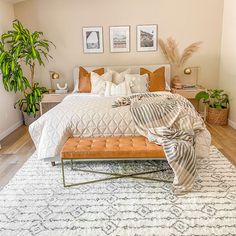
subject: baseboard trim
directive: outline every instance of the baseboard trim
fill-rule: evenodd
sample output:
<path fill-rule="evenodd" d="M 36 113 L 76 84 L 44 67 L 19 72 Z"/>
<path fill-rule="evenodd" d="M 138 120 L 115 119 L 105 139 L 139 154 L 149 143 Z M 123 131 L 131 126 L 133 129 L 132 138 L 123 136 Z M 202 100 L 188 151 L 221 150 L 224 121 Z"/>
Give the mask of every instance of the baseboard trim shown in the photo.
<path fill-rule="evenodd" d="M 233 120 L 228 120 L 228 122 L 229 126 L 230 126 L 235 129 L 236 129 L 236 122 L 231 121 Z"/>
<path fill-rule="evenodd" d="M 23 121 L 21 120 L 19 121 L 10 127 L 6 130 L 4 132 L 0 133 L 0 141 L 11 133 L 16 129 L 22 125 L 23 123 Z"/>

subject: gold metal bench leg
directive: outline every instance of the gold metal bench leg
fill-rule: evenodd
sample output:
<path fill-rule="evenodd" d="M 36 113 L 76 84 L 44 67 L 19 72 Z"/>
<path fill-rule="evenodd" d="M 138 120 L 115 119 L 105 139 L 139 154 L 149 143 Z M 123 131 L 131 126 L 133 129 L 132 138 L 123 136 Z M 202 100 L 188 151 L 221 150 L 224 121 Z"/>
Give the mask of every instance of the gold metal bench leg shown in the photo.
<path fill-rule="evenodd" d="M 98 179 L 90 181 L 87 181 L 79 183 L 69 184 L 65 184 L 64 187 L 72 187 L 84 185 L 95 183 L 102 182 L 106 181 L 111 180 L 122 178 L 123 178 L 125 177 L 120 177 L 116 176 L 118 177 L 114 177 L 106 178 Z"/>
<path fill-rule="evenodd" d="M 91 173 L 101 174 L 115 176 L 119 178 L 131 178 L 147 180 L 153 181 L 162 182 L 172 183 L 173 181 L 161 179 L 152 178 L 148 177 L 140 176 L 138 175 L 143 175 L 155 173 L 159 172 L 163 172 L 168 170 L 172 170 L 169 168 L 165 169 L 163 169 L 151 171 L 137 173 L 127 174 L 121 174 L 109 172 L 105 172 L 95 171 L 88 170 L 76 169 L 79 171 Z"/>
<path fill-rule="evenodd" d="M 64 187 L 66 187 L 65 180 L 64 166 L 64 162 L 62 158 L 61 161 L 62 173 L 63 183 Z"/>
<path fill-rule="evenodd" d="M 80 182 L 82 183 L 67 184 L 65 183 L 65 179 L 64 162 L 62 158 L 62 171 L 63 183 L 64 187 L 68 187 L 84 185 L 88 184 L 101 182 L 111 180 L 123 178 L 130 178 L 147 180 L 159 182 L 163 182 L 172 183 L 172 181 L 168 180 L 152 178 L 148 177 L 138 176 L 141 175 L 142 175 L 160 172 L 166 171 L 171 169 L 170 168 L 157 170 L 145 172 L 129 174 L 110 173 L 109 172 L 93 171 L 91 170 L 75 169 L 82 172 L 109 175 L 113 176 L 113 177 L 98 179 L 90 181 Z M 71 159 L 71 169 L 73 169 L 73 162 Z"/>
<path fill-rule="evenodd" d="M 71 170 L 73 170 L 73 160 L 71 158 Z"/>

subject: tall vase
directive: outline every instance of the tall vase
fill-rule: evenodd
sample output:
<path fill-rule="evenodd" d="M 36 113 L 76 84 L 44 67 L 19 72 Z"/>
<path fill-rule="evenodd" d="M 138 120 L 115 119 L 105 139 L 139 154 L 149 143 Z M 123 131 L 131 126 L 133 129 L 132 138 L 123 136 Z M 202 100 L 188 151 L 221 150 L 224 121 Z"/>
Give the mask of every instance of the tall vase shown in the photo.
<path fill-rule="evenodd" d="M 173 88 L 180 89 L 182 88 L 181 77 L 181 70 L 180 66 L 174 64 L 173 66 L 172 64 L 172 73 L 171 84 Z"/>

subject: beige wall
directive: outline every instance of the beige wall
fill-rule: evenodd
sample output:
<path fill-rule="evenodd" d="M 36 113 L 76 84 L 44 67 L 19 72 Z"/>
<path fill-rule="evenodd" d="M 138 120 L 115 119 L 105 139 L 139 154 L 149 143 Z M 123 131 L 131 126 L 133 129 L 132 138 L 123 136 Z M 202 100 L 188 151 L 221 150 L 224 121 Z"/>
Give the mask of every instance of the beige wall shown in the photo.
<path fill-rule="evenodd" d="M 0 140 L 3 138 L 11 132 L 20 125 L 21 125 L 22 121 L 21 113 L 13 107 L 16 100 L 16 97 L 14 93 L 10 93 L 6 92 L 3 86 L 1 74 L 0 77 Z M 14 20 L 14 12 L 12 4 L 6 2 L 0 1 L 0 35 L 11 27 L 12 20 Z"/>
<path fill-rule="evenodd" d="M 220 75 L 219 86 L 224 89 L 229 93 L 230 97 L 230 124 L 236 129 L 236 49 L 235 45 L 236 39 L 236 16 L 235 12 L 236 6 L 236 0 L 225 0 L 224 5 L 223 29 L 222 36 L 221 60 L 220 67 Z"/>
<path fill-rule="evenodd" d="M 189 65 L 201 67 L 199 77 L 200 83 L 208 87 L 214 87 L 218 85 L 219 65 L 219 58 L 221 39 L 223 0 L 117 0 L 28 0 L 15 5 L 15 13 L 16 17 L 33 30 L 41 30 L 45 32 L 46 37 L 56 44 L 57 49 L 52 51 L 54 59 L 36 74 L 43 84 L 50 87 L 50 82 L 48 74 L 48 70 L 55 70 L 60 72 L 72 88 L 72 70 L 75 65 L 104 65 L 149 64 L 164 63 L 166 61 L 160 51 L 156 52 L 136 52 L 136 24 L 159 24 L 159 36 L 164 39 L 172 35 L 179 43 L 180 49 L 195 41 L 203 41 L 204 43 L 199 53 L 194 56 L 189 62 Z M 81 30 L 82 26 L 104 26 L 104 38 L 105 52 L 102 54 L 83 54 Z M 131 25 L 131 53 L 109 53 L 109 36 L 108 34 L 110 25 Z"/>

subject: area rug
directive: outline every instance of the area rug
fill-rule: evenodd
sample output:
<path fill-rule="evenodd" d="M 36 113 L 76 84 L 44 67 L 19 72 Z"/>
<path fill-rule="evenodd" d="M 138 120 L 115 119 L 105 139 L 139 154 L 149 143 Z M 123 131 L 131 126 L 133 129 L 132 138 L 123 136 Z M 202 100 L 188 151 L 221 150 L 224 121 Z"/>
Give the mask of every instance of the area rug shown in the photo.
<path fill-rule="evenodd" d="M 127 236 L 198 235 L 236 235 L 236 168 L 212 145 L 209 159 L 199 159 L 197 163 L 198 175 L 193 191 L 185 196 L 177 197 L 172 193 L 172 185 L 168 183 L 156 182 L 134 179 L 120 179 L 72 188 L 64 188 L 62 184 L 61 169 L 60 165 L 53 167 L 48 163 L 39 161 L 34 154 L 4 189 L 0 193 L 0 236 L 6 236 L 51 235 L 55 236 L 64 235 L 88 236 L 105 235 Z M 169 167 L 165 161 L 140 161 L 138 162 L 109 162 L 83 163 L 75 166 L 77 167 L 95 170 L 122 172 L 133 172 L 146 171 Z M 69 164 L 66 168 L 66 175 L 68 182 L 97 178 L 98 174 L 88 174 L 70 170 Z M 172 170 L 158 174 L 160 178 L 173 179 Z M 157 173 L 149 176 L 156 177 Z"/>

